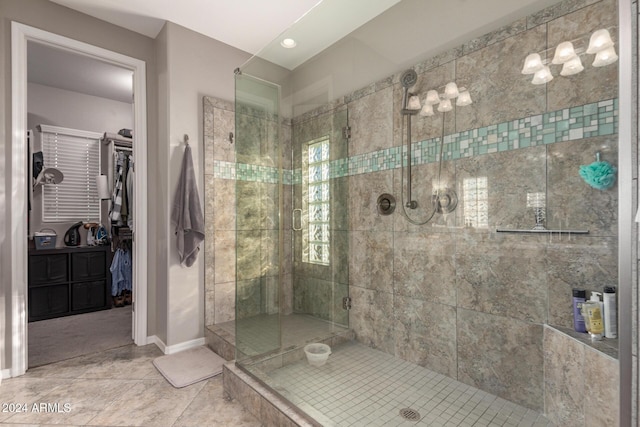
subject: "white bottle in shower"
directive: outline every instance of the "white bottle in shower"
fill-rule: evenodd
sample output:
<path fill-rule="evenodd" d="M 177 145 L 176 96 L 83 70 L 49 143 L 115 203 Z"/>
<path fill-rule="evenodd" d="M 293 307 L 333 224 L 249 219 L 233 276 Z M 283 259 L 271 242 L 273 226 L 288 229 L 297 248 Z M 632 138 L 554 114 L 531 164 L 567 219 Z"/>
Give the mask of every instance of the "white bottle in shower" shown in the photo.
<path fill-rule="evenodd" d="M 605 338 L 617 338 L 617 299 L 616 288 L 612 286 L 605 286 L 603 294 L 605 329 Z"/>

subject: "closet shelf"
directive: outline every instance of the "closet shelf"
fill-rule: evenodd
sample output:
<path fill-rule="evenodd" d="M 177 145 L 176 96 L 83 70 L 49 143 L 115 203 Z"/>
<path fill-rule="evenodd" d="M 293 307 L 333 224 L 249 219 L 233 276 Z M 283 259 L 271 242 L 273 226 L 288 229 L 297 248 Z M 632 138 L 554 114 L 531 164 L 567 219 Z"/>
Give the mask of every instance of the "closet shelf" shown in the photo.
<path fill-rule="evenodd" d="M 572 229 L 511 229 L 497 228 L 495 232 L 512 233 L 517 233 L 548 234 L 588 234 L 590 230 Z"/>

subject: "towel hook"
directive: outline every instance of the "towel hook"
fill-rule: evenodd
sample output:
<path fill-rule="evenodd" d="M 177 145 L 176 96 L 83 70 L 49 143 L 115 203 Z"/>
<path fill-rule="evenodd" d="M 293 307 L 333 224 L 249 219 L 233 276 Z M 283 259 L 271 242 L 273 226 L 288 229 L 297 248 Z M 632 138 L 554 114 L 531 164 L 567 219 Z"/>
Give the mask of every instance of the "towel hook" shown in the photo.
<path fill-rule="evenodd" d="M 187 145 L 188 147 L 189 143 L 189 138 L 188 134 L 184 134 L 184 141 L 185 145 Z"/>

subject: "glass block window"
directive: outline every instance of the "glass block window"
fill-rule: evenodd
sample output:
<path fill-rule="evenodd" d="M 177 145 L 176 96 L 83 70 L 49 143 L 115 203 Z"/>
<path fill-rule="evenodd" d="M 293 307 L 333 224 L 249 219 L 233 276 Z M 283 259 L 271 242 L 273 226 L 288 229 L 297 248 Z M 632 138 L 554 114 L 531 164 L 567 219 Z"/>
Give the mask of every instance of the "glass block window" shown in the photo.
<path fill-rule="evenodd" d="M 321 265 L 329 265 L 330 239 L 330 187 L 329 182 L 330 158 L 329 137 L 313 141 L 308 145 L 307 184 L 308 188 L 307 197 L 308 219 L 307 223 L 308 227 L 306 243 L 307 247 L 305 252 L 308 257 L 308 262 Z"/>
<path fill-rule="evenodd" d="M 488 182 L 487 177 L 475 177 L 471 178 L 465 178 L 463 181 L 464 220 L 465 227 L 484 228 L 488 228 Z"/>

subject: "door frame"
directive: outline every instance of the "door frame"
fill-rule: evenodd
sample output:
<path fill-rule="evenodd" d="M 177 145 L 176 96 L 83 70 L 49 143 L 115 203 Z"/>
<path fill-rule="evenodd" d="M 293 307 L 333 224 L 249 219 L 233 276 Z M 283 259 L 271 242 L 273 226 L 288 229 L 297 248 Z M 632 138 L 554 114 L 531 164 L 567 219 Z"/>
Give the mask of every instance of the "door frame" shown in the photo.
<path fill-rule="evenodd" d="M 27 140 L 27 42 L 32 41 L 62 49 L 110 63 L 133 71 L 134 109 L 134 125 L 136 141 L 133 147 L 135 162 L 134 189 L 134 222 L 135 238 L 133 248 L 133 277 L 134 285 L 133 338 L 136 345 L 147 345 L 147 244 L 148 205 L 147 196 L 147 153 L 146 65 L 144 61 L 66 37 L 13 21 L 11 29 L 12 112 L 11 163 L 11 175 L 9 186 L 11 193 L 8 215 L 10 235 L 11 259 L 11 329 L 6 331 L 11 334 L 11 367 L 9 372 L 11 377 L 24 374 L 28 366 L 27 308 L 28 288 L 27 279 L 28 263 L 27 236 Z"/>

